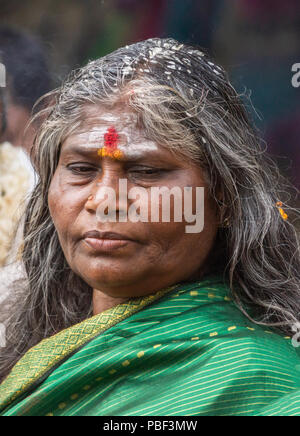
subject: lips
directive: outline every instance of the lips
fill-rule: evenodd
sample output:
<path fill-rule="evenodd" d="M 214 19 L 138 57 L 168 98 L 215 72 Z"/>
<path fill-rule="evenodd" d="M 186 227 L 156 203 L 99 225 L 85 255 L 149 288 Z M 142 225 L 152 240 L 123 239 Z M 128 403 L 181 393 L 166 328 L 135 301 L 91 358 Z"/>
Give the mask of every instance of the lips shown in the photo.
<path fill-rule="evenodd" d="M 125 235 L 113 232 L 101 232 L 96 230 L 92 230 L 85 233 L 83 236 L 84 239 L 89 238 L 104 240 L 132 240 L 132 239 Z"/>
<path fill-rule="evenodd" d="M 135 242 L 127 236 L 118 233 L 112 232 L 102 232 L 95 230 L 86 232 L 83 236 L 83 240 L 88 244 L 90 248 L 97 252 L 105 252 L 119 249 L 128 245 L 131 243 Z"/>

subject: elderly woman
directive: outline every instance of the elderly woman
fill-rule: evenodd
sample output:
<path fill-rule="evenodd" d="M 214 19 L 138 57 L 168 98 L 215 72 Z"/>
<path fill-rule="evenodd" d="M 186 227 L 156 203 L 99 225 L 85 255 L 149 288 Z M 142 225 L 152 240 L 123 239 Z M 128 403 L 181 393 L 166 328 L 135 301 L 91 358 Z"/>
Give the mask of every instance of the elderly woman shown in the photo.
<path fill-rule="evenodd" d="M 197 49 L 171 40 L 151 39 L 121 49 L 89 64 L 71 76 L 56 93 L 35 143 L 34 161 L 40 179 L 27 209 L 23 260 L 27 274 L 24 282 L 15 287 L 14 312 L 7 329 L 7 343 L 1 354 L 0 406 L 2 415 L 293 415 L 300 414 L 300 359 L 297 346 L 300 312 L 300 265 L 297 235 L 283 202 L 284 192 L 278 182 L 278 173 L 264 157 L 241 102 L 222 69 Z M 163 214 L 163 196 L 152 196 L 158 189 L 169 194 L 169 219 Z M 160 218 L 149 212 L 156 208 Z"/>

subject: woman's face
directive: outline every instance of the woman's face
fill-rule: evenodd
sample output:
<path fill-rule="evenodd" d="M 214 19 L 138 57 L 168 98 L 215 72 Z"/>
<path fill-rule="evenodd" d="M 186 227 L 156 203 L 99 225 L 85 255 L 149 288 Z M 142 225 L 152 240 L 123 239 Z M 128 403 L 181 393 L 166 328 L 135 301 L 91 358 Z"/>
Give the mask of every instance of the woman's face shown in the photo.
<path fill-rule="evenodd" d="M 137 127 L 134 115 L 119 108 L 104 112 L 95 105 L 87 107 L 85 120 L 77 131 L 68 137 L 62 145 L 59 162 L 50 187 L 48 200 L 51 215 L 56 228 L 65 257 L 72 270 L 94 289 L 99 290 L 112 297 L 125 297 L 146 295 L 173 284 L 194 277 L 198 277 L 205 268 L 205 262 L 213 246 L 217 229 L 217 219 L 215 206 L 208 196 L 208 191 L 203 172 L 200 168 L 185 161 L 158 144 L 146 139 L 141 130 Z M 158 222 L 153 222 L 150 211 L 157 206 L 162 213 L 162 197 L 151 198 L 151 189 L 160 187 L 172 188 L 176 187 L 177 193 L 192 188 L 193 212 L 196 207 L 195 187 L 204 187 L 204 230 L 198 233 L 186 233 L 186 226 L 192 224 L 186 222 L 183 216 L 181 220 L 174 220 L 176 205 L 171 195 L 170 210 L 170 222 L 164 222 L 161 215 Z M 126 180 L 128 192 L 133 188 L 139 188 L 143 195 L 125 199 L 120 195 L 119 180 Z M 124 211 L 127 207 L 128 211 L 136 210 L 137 214 L 144 210 L 144 221 L 133 222 L 130 218 L 124 219 Z M 101 208 L 115 216 L 115 222 L 103 219 L 103 213 L 98 213 Z M 115 191 L 116 201 L 103 195 L 103 190 Z M 115 147 L 116 155 L 110 152 Z"/>

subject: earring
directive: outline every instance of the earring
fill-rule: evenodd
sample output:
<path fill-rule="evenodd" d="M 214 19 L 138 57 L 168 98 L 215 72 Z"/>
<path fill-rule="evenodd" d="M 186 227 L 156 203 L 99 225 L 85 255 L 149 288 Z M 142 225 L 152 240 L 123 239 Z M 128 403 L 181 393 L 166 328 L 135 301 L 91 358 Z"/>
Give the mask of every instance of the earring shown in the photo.
<path fill-rule="evenodd" d="M 231 223 L 229 218 L 227 217 L 223 222 L 222 227 L 226 228 L 230 227 Z"/>

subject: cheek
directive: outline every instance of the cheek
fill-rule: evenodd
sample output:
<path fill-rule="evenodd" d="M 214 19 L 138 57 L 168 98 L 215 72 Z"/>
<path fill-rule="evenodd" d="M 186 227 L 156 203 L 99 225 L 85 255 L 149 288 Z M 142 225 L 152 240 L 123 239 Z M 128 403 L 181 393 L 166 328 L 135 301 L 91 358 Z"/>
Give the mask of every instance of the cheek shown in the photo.
<path fill-rule="evenodd" d="M 62 206 L 64 203 L 61 195 L 55 183 L 51 183 L 49 190 L 48 198 L 48 202 L 50 214 L 58 235 L 59 240 L 62 248 L 64 250 L 65 243 L 64 242 L 65 238 L 64 237 L 65 230 L 67 226 L 68 219 Z"/>
<path fill-rule="evenodd" d="M 49 211 L 55 226 L 60 238 L 61 238 L 66 234 L 70 224 L 75 222 L 75 221 L 80 209 L 80 204 L 76 198 L 75 192 L 73 192 L 60 182 L 59 174 L 56 173 L 53 178 L 49 189 L 48 198 Z"/>
<path fill-rule="evenodd" d="M 205 200 L 201 208 L 204 208 L 204 227 L 202 231 L 195 233 L 191 233 L 187 232 L 187 228 L 195 226 L 195 223 L 188 223 L 183 218 L 181 222 L 174 222 L 172 218 L 170 222 L 149 223 L 147 228 L 148 238 L 151 242 L 152 247 L 156 247 L 155 251 L 160 249 L 161 253 L 164 253 L 165 258 L 172 258 L 174 262 L 180 261 L 184 263 L 188 258 L 191 263 L 203 262 L 209 254 L 213 247 L 217 232 L 218 226 L 218 221 L 216 209 L 214 202 L 205 195 Z M 171 217 L 174 212 L 174 203 L 171 207 Z"/>
<path fill-rule="evenodd" d="M 56 176 L 54 175 L 49 188 L 48 197 L 48 205 L 51 217 L 55 224 L 57 213 L 59 209 L 57 206 L 57 199 L 60 198 L 59 195 L 58 188 L 57 190 Z"/>

